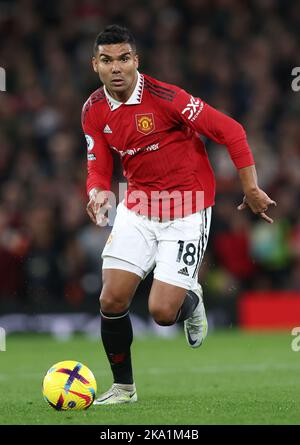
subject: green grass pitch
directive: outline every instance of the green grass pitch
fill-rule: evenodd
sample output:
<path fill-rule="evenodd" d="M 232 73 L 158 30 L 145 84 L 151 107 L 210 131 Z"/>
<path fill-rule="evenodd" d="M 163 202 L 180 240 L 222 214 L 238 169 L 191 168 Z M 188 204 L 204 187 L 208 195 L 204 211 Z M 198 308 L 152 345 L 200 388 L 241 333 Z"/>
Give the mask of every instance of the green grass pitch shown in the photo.
<path fill-rule="evenodd" d="M 47 405 L 42 396 L 41 389 L 43 377 L 50 366 L 56 362 L 69 359 L 80 361 L 90 367 L 96 376 L 99 394 L 111 385 L 111 375 L 100 341 L 95 341 L 81 335 L 77 335 L 62 343 L 47 335 L 9 335 L 6 342 L 6 352 L 0 352 L 0 424 L 35 425 L 39 424 L 54 425 L 139 425 L 171 425 L 234 424 L 300 424 L 300 352 L 293 352 L 291 348 L 292 337 L 290 332 L 282 333 L 252 334 L 231 330 L 212 332 L 201 348 L 193 350 L 187 346 L 183 334 L 171 339 L 152 337 L 135 339 L 132 352 L 139 402 L 128 405 L 92 407 L 85 411 L 77 412 L 57 412 Z"/>

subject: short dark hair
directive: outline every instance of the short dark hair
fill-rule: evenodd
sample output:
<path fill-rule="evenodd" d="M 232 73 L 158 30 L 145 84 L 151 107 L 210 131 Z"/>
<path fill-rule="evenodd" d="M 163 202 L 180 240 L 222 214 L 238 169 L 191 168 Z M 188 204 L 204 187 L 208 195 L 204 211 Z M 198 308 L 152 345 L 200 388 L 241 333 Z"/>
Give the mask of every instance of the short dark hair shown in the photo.
<path fill-rule="evenodd" d="M 131 32 L 125 27 L 120 26 L 115 24 L 107 26 L 102 32 L 100 32 L 97 36 L 95 40 L 93 49 L 95 55 L 97 52 L 99 44 L 100 45 L 114 44 L 123 43 L 129 43 L 133 50 L 136 50 L 136 45 L 135 40 Z"/>

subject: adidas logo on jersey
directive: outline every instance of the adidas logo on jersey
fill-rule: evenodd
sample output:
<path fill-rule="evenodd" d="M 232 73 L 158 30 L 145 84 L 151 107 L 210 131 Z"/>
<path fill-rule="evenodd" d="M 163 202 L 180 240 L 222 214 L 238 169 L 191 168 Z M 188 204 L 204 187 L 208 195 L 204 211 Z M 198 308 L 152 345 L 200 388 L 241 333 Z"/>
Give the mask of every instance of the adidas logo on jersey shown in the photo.
<path fill-rule="evenodd" d="M 108 123 L 104 128 L 103 133 L 107 133 L 111 134 L 112 132 L 112 131 L 108 125 Z"/>
<path fill-rule="evenodd" d="M 181 269 L 178 271 L 178 274 L 183 274 L 181 275 L 189 276 L 189 275 L 187 267 L 185 267 Z"/>

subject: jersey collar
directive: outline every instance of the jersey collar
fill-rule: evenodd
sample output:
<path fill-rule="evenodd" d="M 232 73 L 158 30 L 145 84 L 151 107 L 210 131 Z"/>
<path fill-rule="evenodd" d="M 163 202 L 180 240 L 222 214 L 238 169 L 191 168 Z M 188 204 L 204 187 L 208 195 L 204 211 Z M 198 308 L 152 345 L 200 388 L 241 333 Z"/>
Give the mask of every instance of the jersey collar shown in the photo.
<path fill-rule="evenodd" d="M 142 74 L 140 74 L 137 70 L 138 76 L 137 82 L 133 92 L 129 98 L 124 104 L 127 105 L 134 105 L 139 104 L 141 103 L 144 84 L 144 78 Z M 107 101 L 111 111 L 113 111 L 120 107 L 123 103 L 124 102 L 120 102 L 112 97 L 109 93 L 104 84 L 104 90 Z"/>

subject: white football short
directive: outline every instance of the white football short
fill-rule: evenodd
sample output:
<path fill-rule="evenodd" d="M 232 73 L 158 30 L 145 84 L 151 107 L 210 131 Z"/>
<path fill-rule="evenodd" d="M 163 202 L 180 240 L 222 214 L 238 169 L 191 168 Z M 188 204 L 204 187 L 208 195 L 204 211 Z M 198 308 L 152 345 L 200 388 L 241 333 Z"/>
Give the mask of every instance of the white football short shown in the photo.
<path fill-rule="evenodd" d="M 198 280 L 198 271 L 204 255 L 208 240 L 211 218 L 211 207 L 185 217 L 163 222 L 140 215 L 130 210 L 122 202 L 118 205 L 115 221 L 110 235 L 107 241 L 102 254 L 103 262 L 103 269 L 120 269 L 135 273 L 143 279 L 154 269 L 154 278 L 173 285 L 187 289 L 194 289 Z"/>

